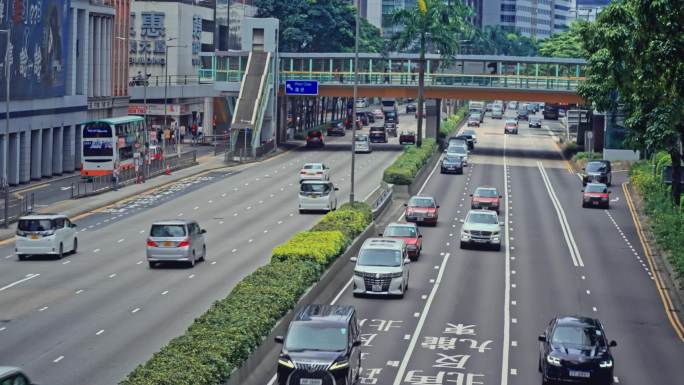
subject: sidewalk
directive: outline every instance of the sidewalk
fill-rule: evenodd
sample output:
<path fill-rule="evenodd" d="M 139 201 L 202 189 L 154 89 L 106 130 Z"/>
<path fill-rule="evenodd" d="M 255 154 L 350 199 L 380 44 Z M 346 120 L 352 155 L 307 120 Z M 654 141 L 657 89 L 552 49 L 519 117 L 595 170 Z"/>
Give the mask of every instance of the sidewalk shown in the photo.
<path fill-rule="evenodd" d="M 64 214 L 75 220 L 87 215 L 91 212 L 113 204 L 131 197 L 139 195 L 185 178 L 219 169 L 236 168 L 240 168 L 226 165 L 223 160 L 223 155 L 213 156 L 204 155 L 206 156 L 196 158 L 199 164 L 173 172 L 169 175 L 163 175 L 150 179 L 146 182 L 141 184 L 135 184 L 124 186 L 115 191 L 108 191 L 100 194 L 78 199 L 70 199 L 61 201 L 35 210 L 36 213 L 59 213 Z M 0 241 L 6 240 L 14 237 L 15 233 L 15 226 L 11 223 L 8 229 L 0 228 Z"/>

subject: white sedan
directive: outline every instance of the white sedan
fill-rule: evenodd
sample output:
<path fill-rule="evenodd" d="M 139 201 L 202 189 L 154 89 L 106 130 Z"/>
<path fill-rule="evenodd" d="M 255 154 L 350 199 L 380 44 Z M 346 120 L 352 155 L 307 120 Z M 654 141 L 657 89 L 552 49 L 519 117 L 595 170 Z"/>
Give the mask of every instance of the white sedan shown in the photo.
<path fill-rule="evenodd" d="M 327 181 L 330 180 L 330 168 L 322 163 L 306 163 L 300 171 L 299 177 L 300 181 L 305 180 L 323 180 Z"/>

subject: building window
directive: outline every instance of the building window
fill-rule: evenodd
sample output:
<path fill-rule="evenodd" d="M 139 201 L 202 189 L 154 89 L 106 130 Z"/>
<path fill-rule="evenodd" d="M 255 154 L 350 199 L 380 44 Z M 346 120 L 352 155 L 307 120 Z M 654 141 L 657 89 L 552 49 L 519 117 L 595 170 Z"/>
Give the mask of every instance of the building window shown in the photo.
<path fill-rule="evenodd" d="M 501 15 L 501 22 L 506 22 L 515 23 L 516 21 L 516 16 L 514 15 Z"/>

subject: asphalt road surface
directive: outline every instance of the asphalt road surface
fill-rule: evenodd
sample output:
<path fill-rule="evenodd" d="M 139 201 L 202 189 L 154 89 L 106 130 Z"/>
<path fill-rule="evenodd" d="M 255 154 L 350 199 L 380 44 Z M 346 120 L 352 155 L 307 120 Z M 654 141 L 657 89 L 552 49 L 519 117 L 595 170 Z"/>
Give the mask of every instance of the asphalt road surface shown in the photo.
<path fill-rule="evenodd" d="M 341 205 L 349 196 L 350 153 L 334 150 L 352 139 L 350 134 L 343 138 L 328 139 L 332 149 L 292 151 L 248 168 L 239 173 L 215 172 L 188 178 L 150 193 L 135 197 L 77 221 L 79 232 L 79 252 L 62 260 L 39 258 L 19 262 L 13 254 L 13 242 L 0 243 L 0 364 L 23 367 L 36 383 L 55 385 L 93 384 L 115 384 L 172 338 L 180 334 L 217 299 L 224 298 L 240 279 L 269 261 L 272 248 L 315 223 L 323 214 L 299 214 L 297 208 L 298 172 L 304 162 L 323 161 L 332 168 L 332 180 L 340 188 L 338 198 Z M 191 268 L 169 266 L 150 270 L 145 259 L 145 240 L 152 221 L 169 218 L 194 218 L 206 229 L 208 256 L 206 261 Z M 392 144 L 377 147 L 372 153 L 357 155 L 356 182 L 357 199 L 363 199 L 379 186 L 384 168 L 398 156 L 400 147 Z M 407 118 L 401 122 L 406 127 L 415 126 L 415 120 Z"/>
<path fill-rule="evenodd" d="M 423 252 L 419 260 L 410 265 L 409 289 L 404 299 L 354 298 L 349 284 L 336 299 L 336 303 L 353 305 L 357 308 L 362 326 L 362 384 L 401 385 L 449 384 L 466 385 L 486 384 L 515 385 L 542 384 L 538 371 L 539 343 L 536 338 L 555 315 L 569 314 L 596 317 L 602 320 L 609 338 L 619 342 L 615 349 L 615 383 L 639 385 L 655 384 L 672 385 L 681 384 L 681 359 L 684 355 L 684 347 L 668 320 L 647 264 L 620 186 L 627 175 L 616 173 L 610 210 L 581 208 L 581 180 L 568 169 L 550 136 L 557 122 L 545 122 L 543 129 L 530 129 L 522 122 L 519 135 L 503 135 L 503 122 L 486 118 L 485 125 L 478 129 L 478 142 L 464 175 L 441 175 L 438 169 L 428 180 L 420 193 L 433 196 L 441 206 L 438 227 L 422 227 Z M 505 204 L 499 219 L 505 222 L 505 244 L 501 251 L 459 249 L 460 222 L 469 210 L 469 195 L 479 185 L 495 185 L 503 195 Z M 274 372 L 263 375 L 263 384 L 274 384 Z M 400 220 L 397 214 L 383 222 Z"/>

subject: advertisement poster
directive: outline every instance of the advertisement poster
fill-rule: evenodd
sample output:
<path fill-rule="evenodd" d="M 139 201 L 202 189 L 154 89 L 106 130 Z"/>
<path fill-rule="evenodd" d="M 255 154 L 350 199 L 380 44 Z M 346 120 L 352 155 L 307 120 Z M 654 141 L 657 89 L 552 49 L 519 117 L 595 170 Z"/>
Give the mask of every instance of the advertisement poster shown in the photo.
<path fill-rule="evenodd" d="M 69 44 L 69 33 L 68 22 L 70 11 L 70 0 L 0 0 L 0 29 L 6 29 L 9 23 L 11 39 L 9 60 L 10 72 L 10 98 L 15 100 L 64 96 L 66 90 Z M 7 35 L 3 33 L 0 37 L 0 59 L 1 65 L 0 77 L 3 85 L 5 81 L 5 52 L 7 41 Z M 5 99 L 5 87 L 0 87 L 0 99 Z"/>

